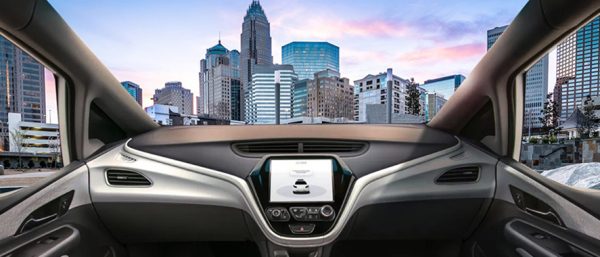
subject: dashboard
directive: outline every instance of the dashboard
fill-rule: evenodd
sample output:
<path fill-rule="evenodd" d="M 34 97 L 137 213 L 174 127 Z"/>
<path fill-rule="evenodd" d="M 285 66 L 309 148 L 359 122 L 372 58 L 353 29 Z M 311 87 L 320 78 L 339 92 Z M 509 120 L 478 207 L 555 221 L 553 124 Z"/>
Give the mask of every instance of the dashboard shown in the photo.
<path fill-rule="evenodd" d="M 284 247 L 320 247 L 342 240 L 381 239 L 418 239 L 432 235 L 453 240 L 466 237 L 475 224 L 481 220 L 494 191 L 496 160 L 483 151 L 448 134 L 422 126 L 370 125 L 279 126 L 166 127 L 135 137 L 99 155 L 88 163 L 90 170 L 90 196 L 101 220 L 118 240 L 124 243 L 196 241 L 266 241 Z M 476 171 L 472 182 L 440 183 L 438 178 L 458 170 Z M 146 185 L 128 185 L 114 180 L 114 172 L 149 181 Z M 430 224 L 421 224 L 424 217 Z"/>

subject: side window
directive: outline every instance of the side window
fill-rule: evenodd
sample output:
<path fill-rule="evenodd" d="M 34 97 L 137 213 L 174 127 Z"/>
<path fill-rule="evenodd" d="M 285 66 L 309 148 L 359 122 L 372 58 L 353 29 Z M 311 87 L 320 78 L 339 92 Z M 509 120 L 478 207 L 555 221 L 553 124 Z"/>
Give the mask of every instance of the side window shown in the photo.
<path fill-rule="evenodd" d="M 64 165 L 61 153 L 61 136 L 58 123 L 57 99 L 56 81 L 53 73 L 25 52 L 0 35 L 0 196 L 39 182 L 60 169 Z"/>
<path fill-rule="evenodd" d="M 549 179 L 577 188 L 600 189 L 600 107 L 599 60 L 600 18 L 596 17 L 559 44 L 526 72 L 524 78 L 524 102 L 520 161 Z"/>

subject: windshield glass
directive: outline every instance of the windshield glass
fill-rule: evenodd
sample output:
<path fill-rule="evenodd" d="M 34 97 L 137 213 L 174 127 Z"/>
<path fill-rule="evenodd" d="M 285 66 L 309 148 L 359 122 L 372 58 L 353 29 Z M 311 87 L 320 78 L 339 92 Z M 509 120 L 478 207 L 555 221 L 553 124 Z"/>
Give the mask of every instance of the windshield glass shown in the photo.
<path fill-rule="evenodd" d="M 76 1 L 52 0 L 52 4 L 57 10 L 120 81 L 122 85 L 154 121 L 162 125 L 245 125 L 270 124 L 376 123 L 425 123 L 433 119 L 460 86 L 480 59 L 525 4 L 525 0 L 513 1 L 395 1 L 388 0 L 358 1 L 333 0 L 325 2 L 314 0 L 278 1 L 274 0 L 182 1 Z"/>

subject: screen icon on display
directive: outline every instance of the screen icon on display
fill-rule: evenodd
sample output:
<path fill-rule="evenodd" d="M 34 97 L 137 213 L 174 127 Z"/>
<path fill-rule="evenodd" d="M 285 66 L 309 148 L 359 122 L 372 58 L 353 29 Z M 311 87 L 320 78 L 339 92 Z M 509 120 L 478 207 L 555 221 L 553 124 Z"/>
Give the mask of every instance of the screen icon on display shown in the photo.
<path fill-rule="evenodd" d="M 296 194 L 308 194 L 310 193 L 309 186 L 306 181 L 302 179 L 298 179 L 293 186 L 293 193 Z"/>

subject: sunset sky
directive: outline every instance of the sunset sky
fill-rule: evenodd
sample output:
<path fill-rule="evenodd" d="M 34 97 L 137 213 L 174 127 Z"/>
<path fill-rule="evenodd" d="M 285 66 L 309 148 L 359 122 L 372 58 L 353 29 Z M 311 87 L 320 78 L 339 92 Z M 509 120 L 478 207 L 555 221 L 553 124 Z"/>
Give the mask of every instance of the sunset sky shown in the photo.
<path fill-rule="evenodd" d="M 370 73 L 374 74 L 385 71 L 389 67 L 393 68 L 395 74 L 405 78 L 413 77 L 419 82 L 437 77 L 459 73 L 467 76 L 486 51 L 486 31 L 491 28 L 509 24 L 526 2 L 522 0 L 473 0 L 463 1 L 433 0 L 415 0 L 411 1 L 387 0 L 354 1 L 342 0 L 261 0 L 261 4 L 270 20 L 274 62 L 281 63 L 281 46 L 293 41 L 327 41 L 340 46 L 340 67 L 342 76 L 348 77 L 351 81 L 359 79 Z M 240 48 L 240 38 L 242 19 L 251 0 L 185 1 L 180 0 L 160 1 L 83 0 L 79 1 L 49 0 L 52 4 L 74 30 L 120 81 L 129 80 L 140 84 L 144 90 L 144 106 L 152 105 L 151 98 L 155 88 L 163 87 L 166 81 L 180 81 L 197 96 L 199 88 L 198 74 L 200 61 L 208 48 L 216 44 L 220 33 L 223 44 L 231 50 Z"/>

